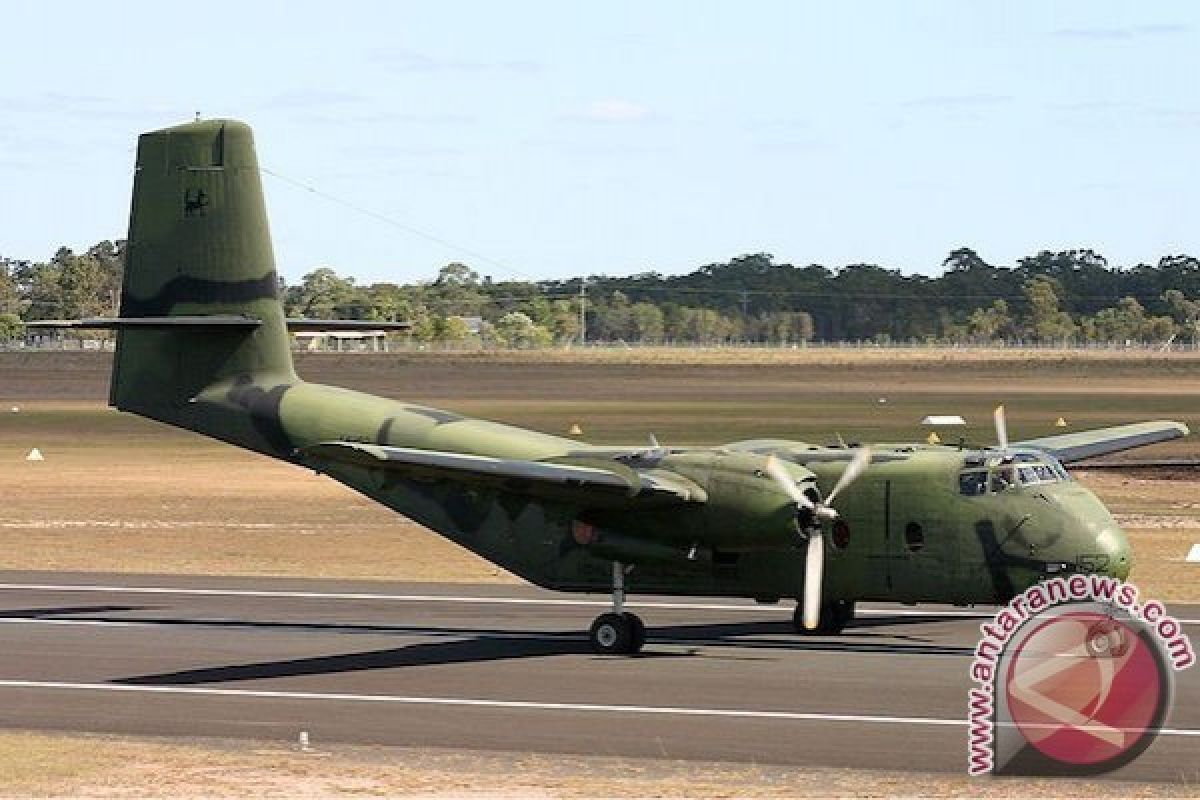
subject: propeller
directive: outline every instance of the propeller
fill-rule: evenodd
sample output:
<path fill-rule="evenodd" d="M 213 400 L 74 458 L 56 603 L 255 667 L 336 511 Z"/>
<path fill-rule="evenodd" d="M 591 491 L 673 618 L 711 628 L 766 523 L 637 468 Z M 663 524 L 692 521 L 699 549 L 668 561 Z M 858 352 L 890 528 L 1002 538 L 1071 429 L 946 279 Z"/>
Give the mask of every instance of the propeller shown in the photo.
<path fill-rule="evenodd" d="M 856 450 L 851 460 L 824 502 L 817 503 L 800 489 L 793 477 L 773 454 L 768 457 L 765 467 L 766 474 L 776 481 L 798 507 L 810 511 L 816 519 L 835 520 L 840 516 L 832 504 L 836 496 L 862 474 L 870 463 L 871 457 L 870 447 L 861 447 Z M 818 626 L 822 591 L 824 555 L 823 530 L 818 524 L 809 528 L 805 564 L 804 594 L 802 600 L 802 619 L 804 627 L 810 631 Z"/>
<path fill-rule="evenodd" d="M 1006 417 L 1004 405 L 999 405 L 994 409 L 993 416 L 997 440 L 1002 453 L 1007 453 L 1009 444 Z"/>
<path fill-rule="evenodd" d="M 870 462 L 872 454 L 869 447 L 864 446 L 857 449 L 848 465 L 825 500 L 825 506 L 832 506 L 835 497 L 845 488 L 857 479 L 866 469 Z M 837 513 L 831 507 L 829 511 L 834 511 L 834 519 Z"/>
<path fill-rule="evenodd" d="M 765 466 L 765 473 L 779 484 L 797 506 L 814 512 L 817 507 L 815 502 L 801 490 L 790 473 L 784 467 L 776 456 L 773 454 L 768 456 Z"/>

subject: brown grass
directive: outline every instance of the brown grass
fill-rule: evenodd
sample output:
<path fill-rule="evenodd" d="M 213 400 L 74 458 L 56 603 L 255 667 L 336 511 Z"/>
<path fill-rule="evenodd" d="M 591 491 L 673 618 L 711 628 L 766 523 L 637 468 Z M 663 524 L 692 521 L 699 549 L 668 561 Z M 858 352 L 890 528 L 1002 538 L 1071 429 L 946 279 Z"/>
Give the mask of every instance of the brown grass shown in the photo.
<path fill-rule="evenodd" d="M 705 444 L 769 434 L 826 442 L 836 430 L 861 441 L 902 441 L 925 436 L 917 422 L 925 413 L 963 413 L 973 424 L 963 431 L 970 441 L 991 442 L 990 409 L 1000 399 L 1007 403 L 1014 438 L 1052 433 L 1054 417 L 1065 416 L 1074 429 L 1166 416 L 1200 427 L 1200 354 L 1029 351 L 857 350 L 761 351 L 639 350 L 363 355 L 304 354 L 297 367 L 306 377 L 558 433 L 579 421 L 591 442 L 642 442 L 650 431 L 665 442 Z M 102 409 L 110 358 L 105 353 L 0 354 L 0 536 L 8 568 L 469 581 L 514 580 L 510 575 L 326 479 L 180 431 Z M 1171 600 L 1200 600 L 1199 567 L 1182 562 L 1192 543 L 1200 540 L 1197 476 L 1126 476 L 1097 472 L 1083 477 L 1115 511 L 1133 539 L 1137 562 L 1134 575 L 1146 591 Z M 1200 457 L 1200 448 L 1192 437 L 1142 451 L 1137 456 Z M 23 456 L 32 446 L 42 449 L 48 461 L 28 464 Z"/>
<path fill-rule="evenodd" d="M 1184 784 L 1140 784 L 1103 780 L 970 779 L 966 776 L 831 768 L 799 768 L 692 762 L 396 748 L 339 746 L 307 753 L 278 744 L 213 741 L 181 742 L 106 736 L 0 733 L 0 797 L 175 798 L 225 798 L 258 797 L 303 798 L 365 796 L 484 799 L 626 797 L 669 798 L 749 798 L 922 796 L 927 797 L 1195 797 L 1195 786 Z"/>
<path fill-rule="evenodd" d="M 1200 352 L 1129 349 L 1097 349 L 1093 350 L 1042 348 L 951 347 L 843 345 L 776 348 L 725 346 L 695 347 L 630 346 L 618 345 L 522 350 L 399 351 L 390 356 L 417 359 L 437 359 L 470 362 L 519 364 L 559 364 L 642 365 L 681 364 L 727 366 L 846 365 L 885 365 L 899 363 L 950 364 L 1079 363 L 1126 364 L 1130 363 L 1187 364 L 1200 366 Z M 388 358 L 388 355 L 368 354 L 305 353 L 300 358 L 312 360 L 350 358 Z"/>
<path fill-rule="evenodd" d="M 150 443 L 121 444 L 119 434 L 94 433 L 90 442 L 42 427 L 6 438 L 0 457 L 0 482 L 6 494 L 0 509 L 0 533 L 6 569 L 367 578 L 464 582 L 513 581 L 513 577 L 430 532 L 330 480 L 280 462 L 132 420 L 134 426 L 147 428 Z M 37 446 L 47 459 L 42 462 L 25 462 L 25 453 Z"/>

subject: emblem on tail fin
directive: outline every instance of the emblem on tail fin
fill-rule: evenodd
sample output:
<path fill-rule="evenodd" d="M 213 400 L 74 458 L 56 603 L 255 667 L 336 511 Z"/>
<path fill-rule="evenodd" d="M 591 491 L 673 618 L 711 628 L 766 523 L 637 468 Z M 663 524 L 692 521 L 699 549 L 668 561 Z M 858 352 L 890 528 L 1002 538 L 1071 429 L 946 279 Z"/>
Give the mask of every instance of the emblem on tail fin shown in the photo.
<path fill-rule="evenodd" d="M 184 217 L 202 216 L 206 216 L 206 210 L 209 204 L 209 199 L 207 193 L 202 189 L 185 189 L 184 196 Z"/>

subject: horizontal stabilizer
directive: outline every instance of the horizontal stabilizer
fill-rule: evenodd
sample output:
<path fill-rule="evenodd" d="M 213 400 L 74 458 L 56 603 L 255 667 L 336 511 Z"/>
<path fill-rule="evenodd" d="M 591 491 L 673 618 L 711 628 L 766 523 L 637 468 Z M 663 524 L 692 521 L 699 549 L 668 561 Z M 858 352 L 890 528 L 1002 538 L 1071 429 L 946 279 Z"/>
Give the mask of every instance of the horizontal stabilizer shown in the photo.
<path fill-rule="evenodd" d="M 1160 420 L 1057 435 L 1013 443 L 1013 448 L 1027 448 L 1048 452 L 1064 463 L 1068 463 L 1167 441 L 1182 437 L 1189 433 L 1188 427 L 1182 423 L 1166 420 Z"/>
<path fill-rule="evenodd" d="M 254 329 L 262 324 L 262 320 L 238 315 L 181 315 L 173 316 L 107 318 L 92 318 L 73 320 L 38 320 L 25 323 L 25 327 L 32 329 L 85 329 L 100 330 L 210 328 Z M 330 320 L 293 318 L 286 320 L 287 329 L 294 332 L 347 331 L 385 331 L 408 330 L 412 324 L 405 322 L 386 322 L 366 320 Z"/>
<path fill-rule="evenodd" d="M 662 471 L 642 472 L 617 464 L 609 468 L 552 462 L 502 458 L 340 441 L 332 441 L 305 448 L 301 454 L 316 462 L 352 464 L 394 472 L 407 477 L 430 480 L 445 480 L 494 488 L 518 494 L 559 500 L 589 507 L 634 507 L 706 501 L 704 489 L 681 476 Z"/>
<path fill-rule="evenodd" d="M 154 329 L 205 328 L 209 327 L 253 329 L 261 325 L 262 320 L 236 315 L 196 315 L 186 316 L 129 317 L 123 318 L 93 318 L 74 320 L 41 320 L 26 322 L 25 327 L 33 329 L 81 329 L 114 330 L 135 328 L 142 329 Z"/>
<path fill-rule="evenodd" d="M 286 320 L 287 329 L 292 332 L 353 331 L 401 331 L 410 330 L 412 326 L 410 322 L 399 322 L 364 320 L 316 319 L 306 319 L 290 318 Z"/>

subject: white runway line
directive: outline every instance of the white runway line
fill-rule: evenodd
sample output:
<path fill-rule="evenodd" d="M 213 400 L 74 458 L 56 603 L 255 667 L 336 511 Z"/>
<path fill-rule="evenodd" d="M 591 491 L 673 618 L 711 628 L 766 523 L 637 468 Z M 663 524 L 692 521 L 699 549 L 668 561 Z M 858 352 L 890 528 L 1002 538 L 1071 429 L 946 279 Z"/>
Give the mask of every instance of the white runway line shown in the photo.
<path fill-rule="evenodd" d="M 965 727 L 967 719 L 766 710 L 627 705 L 509 700 L 457 697 L 418 696 L 231 689 L 199 687 L 152 686 L 45 681 L 0 680 L 0 688 L 39 690 L 79 691 L 205 696 L 258 699 L 303 700 L 485 708 L 516 710 L 675 716 L 880 724 L 894 724 L 951 727 Z M 1167 728 L 1160 731 L 1159 735 L 1178 736 L 1200 736 L 1200 730 Z"/>
<path fill-rule="evenodd" d="M 102 627 L 147 627 L 161 624 L 134 620 L 126 621 L 93 619 L 81 618 L 17 617 L 1 617 L 0 625 L 33 624 L 64 626 Z"/>
<path fill-rule="evenodd" d="M 142 586 L 113 586 L 82 584 L 38 584 L 0 583 L 0 590 L 134 594 L 339 600 L 382 600 L 386 601 L 496 605 L 521 605 L 606 608 L 611 606 L 611 601 L 556 598 L 529 598 L 482 596 L 299 591 Z M 757 612 L 794 613 L 790 605 L 711 603 L 630 600 L 626 606 L 645 609 Z M 855 613 L 870 616 L 907 616 L 987 619 L 994 615 L 994 611 L 984 611 L 904 608 L 897 609 L 860 608 Z M 1200 619 L 1180 619 L 1181 624 L 1200 625 Z"/>
<path fill-rule="evenodd" d="M 59 592 L 78 592 L 199 596 L 345 600 L 384 600 L 388 601 L 471 604 L 563 606 L 570 607 L 611 607 L 611 601 L 556 598 L 521 598 L 517 597 L 331 592 L 141 586 L 119 586 L 56 584 L 26 584 L 0 583 L 0 590 L 17 590 Z M 633 607 L 678 610 L 703 610 L 749 612 L 771 611 L 792 614 L 791 605 L 747 604 L 722 604 L 631 600 L 625 605 Z M 896 615 L 928 615 L 962 617 L 991 617 L 991 613 L 968 611 L 938 611 L 862 609 L 860 613 Z"/>

